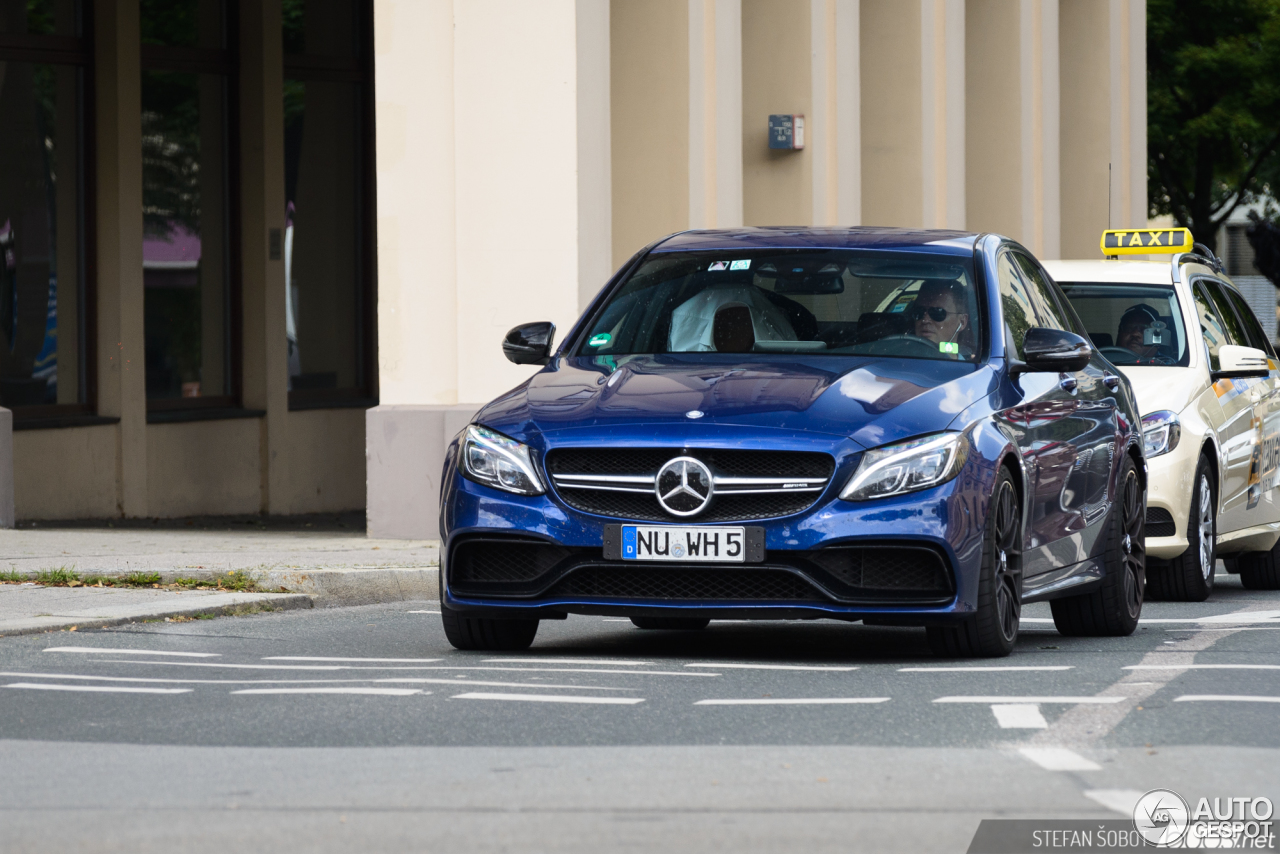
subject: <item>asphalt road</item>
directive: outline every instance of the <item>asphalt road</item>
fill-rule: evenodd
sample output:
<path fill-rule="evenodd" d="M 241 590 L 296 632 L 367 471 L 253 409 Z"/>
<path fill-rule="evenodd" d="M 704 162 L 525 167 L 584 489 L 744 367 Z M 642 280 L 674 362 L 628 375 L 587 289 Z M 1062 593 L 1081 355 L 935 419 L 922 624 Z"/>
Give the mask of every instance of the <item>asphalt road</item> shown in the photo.
<path fill-rule="evenodd" d="M 544 623 L 531 651 L 517 655 L 460 653 L 447 646 L 432 603 L 305 611 L 0 639 L 0 851 L 114 851 L 965 851 L 981 818 L 1124 819 L 1143 791 L 1169 787 L 1188 799 L 1280 795 L 1280 593 L 1243 591 L 1234 577 L 1222 576 L 1212 601 L 1201 604 L 1148 603 L 1139 632 L 1124 639 L 1067 639 L 1055 634 L 1045 606 L 1027 608 L 1020 643 L 1011 658 L 992 661 L 942 661 L 929 656 L 922 631 L 820 622 L 716 623 L 702 633 L 644 632 L 623 621 L 585 616 Z"/>

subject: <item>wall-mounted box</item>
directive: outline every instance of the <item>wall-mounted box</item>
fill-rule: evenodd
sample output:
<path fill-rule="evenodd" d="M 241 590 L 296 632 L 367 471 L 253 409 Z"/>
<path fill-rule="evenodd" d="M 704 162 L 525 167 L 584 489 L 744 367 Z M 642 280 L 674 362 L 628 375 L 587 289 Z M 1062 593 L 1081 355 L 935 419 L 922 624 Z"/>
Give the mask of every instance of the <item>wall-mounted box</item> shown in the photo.
<path fill-rule="evenodd" d="M 804 116 L 793 114 L 776 114 L 769 116 L 769 149 L 799 150 L 804 148 Z"/>

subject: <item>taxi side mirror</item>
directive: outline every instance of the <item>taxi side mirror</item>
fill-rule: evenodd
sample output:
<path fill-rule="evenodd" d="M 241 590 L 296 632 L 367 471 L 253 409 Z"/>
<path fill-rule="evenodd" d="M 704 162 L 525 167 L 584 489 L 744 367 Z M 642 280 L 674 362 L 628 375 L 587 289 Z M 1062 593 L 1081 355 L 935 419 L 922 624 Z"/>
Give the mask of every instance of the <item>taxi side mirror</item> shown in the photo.
<path fill-rule="evenodd" d="M 1014 373 L 1043 372 L 1069 373 L 1083 370 L 1093 357 L 1093 348 L 1083 337 L 1063 330 L 1041 327 L 1033 327 L 1027 331 L 1023 343 L 1024 362 L 1014 365 Z"/>
<path fill-rule="evenodd" d="M 504 354 L 508 360 L 516 364 L 527 364 L 546 365 L 550 359 L 556 327 L 552 322 L 537 322 L 517 326 L 508 332 L 502 345 Z"/>
<path fill-rule="evenodd" d="M 1267 377 L 1270 370 L 1267 354 L 1260 349 L 1236 345 L 1222 345 L 1219 350 L 1219 370 L 1211 371 L 1211 377 L 1214 381 L 1227 378 Z"/>

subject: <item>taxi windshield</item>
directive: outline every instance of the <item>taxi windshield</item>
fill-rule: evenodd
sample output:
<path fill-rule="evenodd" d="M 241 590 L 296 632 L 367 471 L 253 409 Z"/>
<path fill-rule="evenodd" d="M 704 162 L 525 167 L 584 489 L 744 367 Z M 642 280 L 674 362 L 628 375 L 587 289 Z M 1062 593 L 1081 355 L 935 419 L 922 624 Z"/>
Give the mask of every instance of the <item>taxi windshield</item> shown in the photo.
<path fill-rule="evenodd" d="M 649 257 L 611 297 L 596 316 L 576 355 L 589 356 L 709 352 L 732 353 L 827 355 L 874 355 L 973 362 L 981 345 L 981 325 L 971 257 L 842 250 L 739 250 L 732 252 L 659 253 Z"/>
<path fill-rule="evenodd" d="M 1116 366 L 1187 366 L 1189 362 L 1188 344 L 1177 294 L 1172 286 L 1117 283 L 1058 282 L 1082 321 L 1095 347 Z"/>

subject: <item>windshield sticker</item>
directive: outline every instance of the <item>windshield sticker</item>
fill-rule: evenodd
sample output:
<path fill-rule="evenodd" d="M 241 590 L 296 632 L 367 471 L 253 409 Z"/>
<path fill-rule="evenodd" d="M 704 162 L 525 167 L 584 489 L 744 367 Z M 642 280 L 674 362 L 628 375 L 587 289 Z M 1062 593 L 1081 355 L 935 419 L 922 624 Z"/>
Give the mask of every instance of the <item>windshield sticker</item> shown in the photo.
<path fill-rule="evenodd" d="M 728 269 L 728 262 L 724 261 L 717 261 L 711 263 L 708 268 L 708 271 L 722 271 Z"/>
<path fill-rule="evenodd" d="M 939 342 L 939 350 L 944 353 L 953 354 L 959 354 L 959 344 L 954 342 Z"/>
<path fill-rule="evenodd" d="M 608 344 L 611 339 L 611 335 L 608 333 L 601 333 L 591 337 L 588 342 L 589 346 L 598 347 Z"/>
<path fill-rule="evenodd" d="M 746 270 L 750 269 L 751 262 L 748 258 L 747 260 L 733 260 L 729 266 L 730 271 Z"/>

